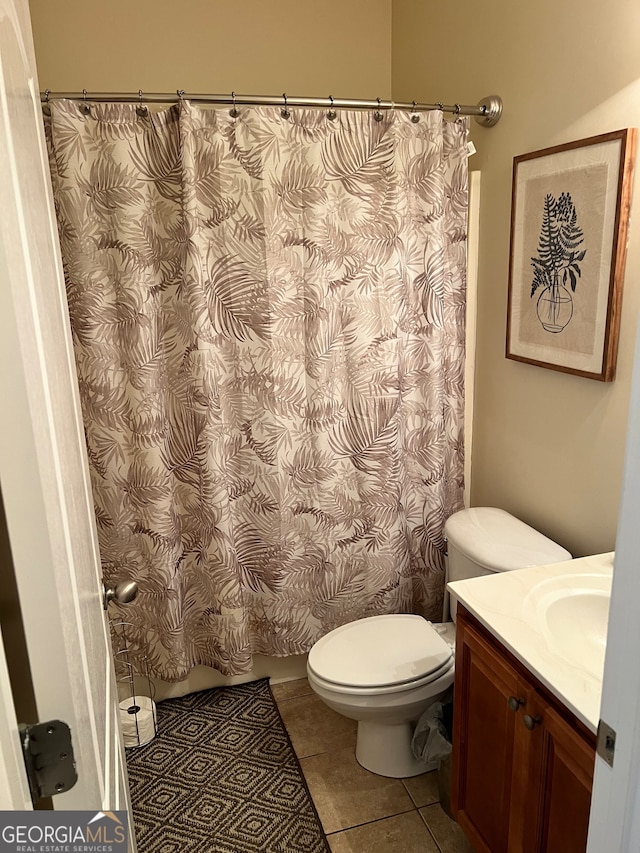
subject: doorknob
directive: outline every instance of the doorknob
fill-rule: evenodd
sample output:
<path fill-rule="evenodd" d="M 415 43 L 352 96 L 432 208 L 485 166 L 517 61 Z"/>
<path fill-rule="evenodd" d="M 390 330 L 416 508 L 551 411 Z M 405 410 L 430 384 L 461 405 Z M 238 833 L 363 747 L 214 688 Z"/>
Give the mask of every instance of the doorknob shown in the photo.
<path fill-rule="evenodd" d="M 115 587 L 106 587 L 104 581 L 102 582 L 103 596 L 103 605 L 105 612 L 110 601 L 114 600 L 122 605 L 130 602 L 137 596 L 138 588 L 136 581 L 122 581 L 116 584 Z"/>

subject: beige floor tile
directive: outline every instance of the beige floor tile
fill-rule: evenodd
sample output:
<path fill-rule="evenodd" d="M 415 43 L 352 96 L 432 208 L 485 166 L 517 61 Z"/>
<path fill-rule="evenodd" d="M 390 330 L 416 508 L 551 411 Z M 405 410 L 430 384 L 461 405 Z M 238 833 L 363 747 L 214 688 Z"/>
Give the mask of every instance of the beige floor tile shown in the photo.
<path fill-rule="evenodd" d="M 438 803 L 421 809 L 420 813 L 434 837 L 442 853 L 475 853 L 474 849 L 456 822 L 447 816 Z"/>
<path fill-rule="evenodd" d="M 309 684 L 307 678 L 294 680 L 270 685 L 272 693 L 277 704 L 290 699 L 312 694 L 313 691 Z"/>
<path fill-rule="evenodd" d="M 326 833 L 331 833 L 412 810 L 413 804 L 401 781 L 375 775 L 364 769 L 357 763 L 353 749 L 347 748 L 336 752 L 326 753 L 302 759 L 300 763 L 313 800 Z"/>
<path fill-rule="evenodd" d="M 315 693 L 282 702 L 278 707 L 298 758 L 302 758 L 327 752 L 332 752 L 347 747 L 355 748 L 357 723 L 329 709 Z"/>
<path fill-rule="evenodd" d="M 419 808 L 439 802 L 438 775 L 437 770 L 414 777 L 408 778 L 402 780 L 416 807 Z"/>
<path fill-rule="evenodd" d="M 425 825 L 416 811 L 406 813 L 363 825 L 328 836 L 328 841 L 332 853 L 439 853 L 438 849 Z"/>

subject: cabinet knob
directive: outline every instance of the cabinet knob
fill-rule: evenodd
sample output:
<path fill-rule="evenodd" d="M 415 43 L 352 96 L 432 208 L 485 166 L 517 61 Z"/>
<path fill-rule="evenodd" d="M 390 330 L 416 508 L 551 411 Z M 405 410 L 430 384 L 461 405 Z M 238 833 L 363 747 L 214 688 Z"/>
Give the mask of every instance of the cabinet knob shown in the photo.
<path fill-rule="evenodd" d="M 526 728 L 530 731 L 534 729 L 535 725 L 540 724 L 542 721 L 541 716 L 537 715 L 533 717 L 527 714 L 523 716 L 523 721 Z"/>
<path fill-rule="evenodd" d="M 521 706 L 525 704 L 525 700 L 521 698 L 518 698 L 514 696 L 509 696 L 508 703 L 509 707 L 512 711 L 517 712 Z"/>

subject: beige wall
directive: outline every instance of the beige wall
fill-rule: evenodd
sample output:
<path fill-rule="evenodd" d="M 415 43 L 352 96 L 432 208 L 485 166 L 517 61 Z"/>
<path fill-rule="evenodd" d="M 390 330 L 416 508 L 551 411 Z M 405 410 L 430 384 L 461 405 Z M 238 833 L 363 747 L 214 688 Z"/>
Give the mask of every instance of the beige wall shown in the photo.
<path fill-rule="evenodd" d="M 472 468 L 472 504 L 502 506 L 547 533 L 578 555 L 609 550 L 615 542 L 636 320 L 640 304 L 640 164 L 635 177 L 635 220 L 631 226 L 621 328 L 617 378 L 609 385 L 504 359 L 508 271 L 512 157 L 522 153 L 624 127 L 640 126 L 640 4 L 635 0 L 539 0 L 535 3 L 494 0 L 480 4 L 475 0 L 444 4 L 431 0 L 393 0 L 393 95 L 395 99 L 474 103 L 487 94 L 501 94 L 506 111 L 499 125 L 489 131 L 474 125 L 473 138 L 478 149 L 471 166 L 483 170 L 480 221 L 477 366 Z"/>
<path fill-rule="evenodd" d="M 300 95 L 389 98 L 391 89 L 391 0 L 324 0 L 320 3 L 293 0 L 161 0 L 30 0 L 40 86 L 51 90 L 156 91 L 227 92 Z"/>

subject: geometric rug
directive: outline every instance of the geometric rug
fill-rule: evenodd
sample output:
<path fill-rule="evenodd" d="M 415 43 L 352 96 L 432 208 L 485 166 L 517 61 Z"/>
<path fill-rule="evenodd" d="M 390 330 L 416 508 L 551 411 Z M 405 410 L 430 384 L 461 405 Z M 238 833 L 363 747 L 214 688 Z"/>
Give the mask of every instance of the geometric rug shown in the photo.
<path fill-rule="evenodd" d="M 134 822 L 139 853 L 326 853 L 329 849 L 297 759 L 266 679 L 247 684 L 210 690 L 159 703 L 157 707 L 159 733 L 148 745 L 126 750 Z"/>

